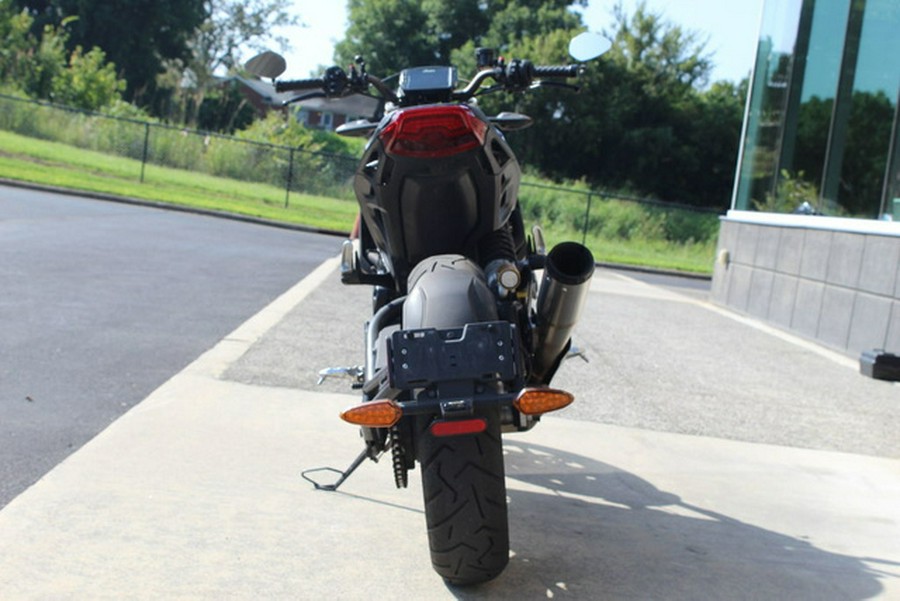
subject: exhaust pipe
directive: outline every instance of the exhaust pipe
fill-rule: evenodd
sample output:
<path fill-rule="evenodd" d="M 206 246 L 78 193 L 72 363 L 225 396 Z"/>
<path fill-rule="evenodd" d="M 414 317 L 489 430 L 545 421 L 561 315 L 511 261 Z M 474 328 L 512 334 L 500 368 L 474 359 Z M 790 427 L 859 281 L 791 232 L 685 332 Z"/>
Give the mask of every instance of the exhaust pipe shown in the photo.
<path fill-rule="evenodd" d="M 587 247 L 575 242 L 565 242 L 555 246 L 547 256 L 544 274 L 537 299 L 534 360 L 531 381 L 535 383 L 549 384 L 570 344 L 571 333 L 579 318 L 586 299 L 595 266 L 593 255 Z"/>

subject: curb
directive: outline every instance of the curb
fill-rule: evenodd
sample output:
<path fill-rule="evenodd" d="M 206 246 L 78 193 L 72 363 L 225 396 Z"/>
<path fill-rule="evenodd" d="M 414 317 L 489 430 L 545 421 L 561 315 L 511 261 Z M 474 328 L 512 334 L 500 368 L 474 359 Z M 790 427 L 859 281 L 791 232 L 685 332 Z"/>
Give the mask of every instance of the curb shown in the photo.
<path fill-rule="evenodd" d="M 248 215 L 186 206 L 170 203 L 135 198 L 99 192 L 60 187 L 0 177 L 0 185 L 88 198 L 98 200 L 187 213 L 220 218 L 289 230 L 345 237 L 349 235 L 349 231 L 340 231 L 282 222 Z"/>
<path fill-rule="evenodd" d="M 622 271 L 626 271 L 649 274 L 679 277 L 689 279 L 708 281 L 712 281 L 712 275 L 696 272 L 680 271 L 671 269 L 647 267 L 638 265 L 624 264 L 596 261 L 595 266 Z"/>

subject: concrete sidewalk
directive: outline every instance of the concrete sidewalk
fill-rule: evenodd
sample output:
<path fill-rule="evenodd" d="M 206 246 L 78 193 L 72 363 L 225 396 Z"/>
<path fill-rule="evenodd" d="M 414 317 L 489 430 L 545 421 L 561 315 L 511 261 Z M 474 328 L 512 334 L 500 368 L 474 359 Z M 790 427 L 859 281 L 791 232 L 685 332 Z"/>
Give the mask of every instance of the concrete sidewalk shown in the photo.
<path fill-rule="evenodd" d="M 356 432 L 335 417 L 340 408 L 357 401 L 337 382 L 310 393 L 318 367 L 357 362 L 367 290 L 339 288 L 332 260 L 220 343 L 0 511 L 0 599 L 318 598 L 665 599 L 900 599 L 900 498 L 899 387 L 858 376 L 849 360 L 674 293 L 599 270 L 579 338 L 592 363 L 568 362 L 556 383 L 577 392 L 577 403 L 558 417 L 548 417 L 532 432 L 506 437 L 512 557 L 508 570 L 494 582 L 473 590 L 448 589 L 430 569 L 417 471 L 412 472 L 409 490 L 394 490 L 389 462 L 365 463 L 338 493 L 316 492 L 298 476 L 303 469 L 320 466 L 345 467 L 361 448 Z"/>

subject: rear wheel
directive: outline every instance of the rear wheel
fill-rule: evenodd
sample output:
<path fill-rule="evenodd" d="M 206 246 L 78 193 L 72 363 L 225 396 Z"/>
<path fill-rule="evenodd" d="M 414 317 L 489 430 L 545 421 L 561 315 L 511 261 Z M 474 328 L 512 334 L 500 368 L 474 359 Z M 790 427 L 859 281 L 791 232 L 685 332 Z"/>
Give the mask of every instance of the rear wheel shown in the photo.
<path fill-rule="evenodd" d="M 468 585 L 490 580 L 502 572 L 509 560 L 509 542 L 505 480 L 499 410 L 495 407 L 479 415 L 487 420 L 487 428 L 482 433 L 445 437 L 433 437 L 428 429 L 433 416 L 417 418 L 414 435 L 416 458 L 421 467 L 426 520 L 433 567 L 447 582 L 457 585 Z M 465 257 L 458 255 L 440 255 L 421 261 L 409 276 L 410 291 L 403 306 L 403 329 L 461 327 L 466 324 L 498 320 L 494 295 L 487 285 L 482 269 Z M 450 386 L 447 394 L 458 395 L 465 386 L 458 382 Z"/>
<path fill-rule="evenodd" d="M 509 542 L 505 478 L 500 429 L 499 411 L 495 409 L 482 416 L 488 420 L 487 430 L 478 434 L 436 438 L 428 432 L 426 423 L 419 435 L 418 457 L 421 467 L 426 519 L 433 567 L 447 582 L 457 585 L 475 584 L 492 579 L 502 572 L 509 560 Z"/>

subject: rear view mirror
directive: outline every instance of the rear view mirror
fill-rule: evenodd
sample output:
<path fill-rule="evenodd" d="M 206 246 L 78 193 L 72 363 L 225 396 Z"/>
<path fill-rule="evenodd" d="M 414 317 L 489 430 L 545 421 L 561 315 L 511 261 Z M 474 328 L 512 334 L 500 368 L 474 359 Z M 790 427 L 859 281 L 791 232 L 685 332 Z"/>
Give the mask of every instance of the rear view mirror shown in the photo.
<path fill-rule="evenodd" d="M 286 71 L 286 61 L 282 56 L 272 51 L 266 51 L 246 61 L 245 68 L 250 74 L 263 78 L 275 79 Z"/>
<path fill-rule="evenodd" d="M 570 55 L 577 61 L 582 62 L 594 59 L 608 51 L 611 47 L 612 43 L 600 34 L 588 32 L 584 32 L 571 40 L 568 49 Z"/>

